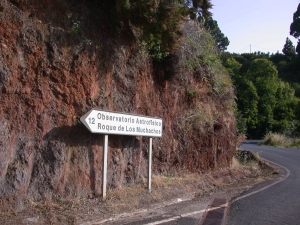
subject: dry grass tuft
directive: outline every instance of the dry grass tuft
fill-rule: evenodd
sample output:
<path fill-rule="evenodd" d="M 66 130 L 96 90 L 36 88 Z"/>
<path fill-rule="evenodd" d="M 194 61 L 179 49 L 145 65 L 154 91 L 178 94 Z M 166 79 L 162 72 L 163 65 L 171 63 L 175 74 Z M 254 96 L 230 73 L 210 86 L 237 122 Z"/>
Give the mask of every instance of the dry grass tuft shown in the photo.
<path fill-rule="evenodd" d="M 300 146 L 300 139 L 298 138 L 291 138 L 285 135 L 276 133 L 274 133 L 270 132 L 266 134 L 264 138 L 264 144 L 272 146 L 285 147 L 294 147 L 299 148 Z"/>
<path fill-rule="evenodd" d="M 76 200 L 61 200 L 60 198 L 53 200 L 51 197 L 44 202 L 44 204 L 37 204 L 35 208 L 37 210 L 41 210 L 42 214 L 45 215 L 46 221 L 50 224 L 57 224 L 61 223 L 68 224 L 75 224 L 76 220 L 76 215 L 71 211 L 74 209 L 74 205 L 76 205 Z"/>
<path fill-rule="evenodd" d="M 50 198 L 41 204 L 32 200 L 28 200 L 28 209 L 31 208 L 31 212 L 34 212 L 36 218 L 40 218 L 44 224 L 79 224 L 82 222 L 96 219 L 99 220 L 104 220 L 115 216 L 119 216 L 125 213 L 138 211 L 142 209 L 147 209 L 150 205 L 163 203 L 171 200 L 193 196 L 200 197 L 208 196 L 217 191 L 225 189 L 225 187 L 234 188 L 240 183 L 251 180 L 256 182 L 265 178 L 266 174 L 270 174 L 270 169 L 266 172 L 261 168 L 261 164 L 257 161 L 252 161 L 246 164 L 239 163 L 237 159 L 233 158 L 231 167 L 216 170 L 205 173 L 189 173 L 178 175 L 167 176 L 159 175 L 153 175 L 152 180 L 152 192 L 149 194 L 145 180 L 142 183 L 116 189 L 109 189 L 107 193 L 107 198 L 105 202 L 100 198 L 92 197 L 88 198 L 67 200 L 62 198 Z M 0 215 L 1 216 L 11 217 L 11 215 Z M 27 212 L 26 215 L 31 214 Z"/>
<path fill-rule="evenodd" d="M 141 184 L 137 184 L 132 186 L 119 188 L 120 189 L 112 189 L 108 190 L 106 203 L 111 212 L 118 213 L 119 213 L 125 210 L 133 211 L 134 210 L 139 206 L 140 202 L 139 196 L 143 196 L 147 194 L 147 191 L 145 186 Z"/>
<path fill-rule="evenodd" d="M 266 134 L 264 138 L 264 143 L 268 145 L 277 146 L 281 146 L 290 145 L 291 143 L 290 139 L 288 138 L 284 135 L 276 133 L 275 133 L 270 132 Z"/>

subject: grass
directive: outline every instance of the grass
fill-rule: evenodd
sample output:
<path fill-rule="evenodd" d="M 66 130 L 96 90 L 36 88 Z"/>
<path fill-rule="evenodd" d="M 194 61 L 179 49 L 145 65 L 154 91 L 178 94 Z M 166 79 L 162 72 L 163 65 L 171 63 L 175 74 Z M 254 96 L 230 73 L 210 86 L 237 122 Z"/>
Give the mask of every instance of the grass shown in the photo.
<path fill-rule="evenodd" d="M 300 148 L 300 138 L 292 138 L 282 134 L 274 133 L 270 132 L 266 134 L 264 138 L 264 144 L 266 145 L 278 147 L 283 147 L 296 148 Z"/>
<path fill-rule="evenodd" d="M 231 166 L 227 168 L 218 169 L 204 173 L 188 173 L 165 175 L 152 174 L 152 191 L 150 194 L 147 188 L 147 179 L 143 179 L 141 183 L 114 189 L 108 189 L 107 198 L 104 202 L 101 198 L 96 197 L 71 199 L 51 198 L 39 203 L 29 199 L 27 209 L 32 211 L 23 212 L 24 215 L 31 215 L 32 218 L 40 218 L 40 222 L 44 222 L 48 224 L 79 224 L 84 221 L 94 220 L 92 219 L 103 220 L 120 216 L 129 212 L 134 212 L 146 209 L 151 205 L 158 207 L 163 203 L 167 203 L 175 200 L 182 199 L 189 196 L 203 197 L 208 196 L 217 191 L 230 187 L 235 188 L 238 182 L 244 182 L 249 179 L 255 179 L 255 182 L 263 180 L 271 171 L 266 171 L 261 168 L 261 164 L 255 160 L 250 160 L 251 162 L 244 164 L 238 159 L 234 157 Z M 7 218 L 17 221 L 17 216 L 10 215 L 9 212 L 5 213 L 0 212 L 0 217 Z"/>
<path fill-rule="evenodd" d="M 166 201 L 176 197 L 180 197 L 190 192 L 194 192 L 196 189 L 202 193 L 206 192 L 217 186 L 221 186 L 221 183 L 213 179 L 212 174 L 213 173 L 203 174 L 194 173 L 192 174 L 174 175 L 170 176 L 156 175 L 153 174 L 152 179 L 152 190 L 150 194 L 147 188 L 146 182 L 140 184 L 136 184 L 128 187 L 124 187 L 117 189 L 110 189 L 107 195 L 108 197 L 106 202 L 107 206 L 110 210 L 109 211 L 114 214 L 119 214 L 124 211 L 134 211 L 138 209 L 142 208 L 146 205 L 157 203 L 162 201 Z"/>

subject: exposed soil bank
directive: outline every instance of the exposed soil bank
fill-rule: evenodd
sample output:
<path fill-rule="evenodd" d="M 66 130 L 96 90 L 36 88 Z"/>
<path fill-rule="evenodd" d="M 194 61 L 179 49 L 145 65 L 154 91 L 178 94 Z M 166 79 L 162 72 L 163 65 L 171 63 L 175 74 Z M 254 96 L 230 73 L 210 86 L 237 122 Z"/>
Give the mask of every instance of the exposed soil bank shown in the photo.
<path fill-rule="evenodd" d="M 170 174 L 183 171 L 194 172 L 205 171 L 229 166 L 236 146 L 236 134 L 233 110 L 230 105 L 234 97 L 231 91 L 223 95 L 216 95 L 206 81 L 193 74 L 182 74 L 174 70 L 171 78 L 167 78 L 165 70 L 155 67 L 142 51 L 134 33 L 121 36 L 114 39 L 104 31 L 104 26 L 95 23 L 89 11 L 85 6 L 61 1 L 44 1 L 0 0 L 0 99 L 1 103 L 0 114 L 0 198 L 3 205 L 12 207 L 8 209 L 23 209 L 23 200 L 30 199 L 35 202 L 43 201 L 57 197 L 61 198 L 96 197 L 101 195 L 102 179 L 102 160 L 103 136 L 91 134 L 80 122 L 79 118 L 89 110 L 96 107 L 101 109 L 131 113 L 163 118 L 163 137 L 153 139 L 153 174 Z M 119 136 L 109 136 L 108 172 L 108 188 L 115 188 L 140 182 L 147 176 L 147 160 L 148 138 Z"/>

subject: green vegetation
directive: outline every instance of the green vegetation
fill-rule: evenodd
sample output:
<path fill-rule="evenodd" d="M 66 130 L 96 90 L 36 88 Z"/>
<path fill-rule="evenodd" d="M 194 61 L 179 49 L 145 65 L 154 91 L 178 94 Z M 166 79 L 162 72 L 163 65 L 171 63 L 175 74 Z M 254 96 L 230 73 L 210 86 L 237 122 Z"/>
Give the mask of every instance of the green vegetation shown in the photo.
<path fill-rule="evenodd" d="M 279 147 L 285 147 L 296 148 L 300 148 L 300 138 L 291 138 L 285 135 L 276 133 L 275 133 L 270 132 L 266 134 L 264 138 L 264 144 L 267 145 Z"/>
<path fill-rule="evenodd" d="M 300 76 L 300 67 L 295 64 L 296 60 L 300 66 L 300 59 L 295 55 L 290 58 L 282 54 L 278 53 L 271 55 L 263 53 L 241 54 L 233 54 L 225 52 L 221 57 L 224 65 L 231 76 L 237 92 L 237 98 L 236 100 L 238 109 L 237 116 L 238 131 L 242 132 L 246 131 L 247 136 L 254 139 L 261 138 L 270 131 L 292 135 L 296 135 L 300 132 L 299 99 L 295 94 L 294 85 L 300 83 L 291 81 L 290 77 Z"/>
<path fill-rule="evenodd" d="M 71 32 L 75 34 L 78 33 L 80 26 L 80 21 L 77 21 L 73 23 L 71 30 Z"/>
<path fill-rule="evenodd" d="M 267 133 L 271 132 L 280 133 L 292 137 L 300 134 L 300 66 L 299 41 L 296 49 L 290 39 L 286 37 L 286 41 L 283 47 L 282 54 L 278 52 L 273 54 L 259 52 L 239 54 L 224 52 L 221 57 L 223 64 L 231 76 L 237 92 L 237 126 L 239 134 L 246 134 L 249 139 L 256 139 L 264 137 Z M 300 3 L 296 12 L 295 12 L 290 34 L 299 39 L 300 35 Z"/>
<path fill-rule="evenodd" d="M 240 150 L 236 150 L 234 154 L 234 156 L 238 161 L 240 163 L 244 165 L 247 164 L 254 162 L 257 162 L 259 157 L 259 155 L 257 154 L 253 154 L 252 152 L 248 151 Z"/>
<path fill-rule="evenodd" d="M 197 93 L 196 90 L 192 90 L 194 89 L 188 91 L 188 96 L 192 97 L 193 96 Z"/>
<path fill-rule="evenodd" d="M 283 54 L 279 53 L 273 54 L 258 52 L 247 54 L 239 54 L 224 52 L 229 44 L 228 38 L 221 32 L 217 22 L 213 19 L 210 11 L 212 7 L 211 0 L 119 0 L 115 1 L 107 0 L 85 0 L 93 9 L 96 16 L 94 21 L 104 24 L 103 29 L 108 33 L 117 37 L 124 37 L 129 36 L 136 39 L 136 42 L 140 44 L 142 53 L 152 59 L 155 71 L 166 79 L 170 78 L 175 67 L 174 63 L 179 56 L 178 62 L 186 71 L 180 71 L 183 78 L 188 71 L 212 89 L 214 96 L 221 97 L 227 106 L 235 109 L 235 104 L 229 101 L 232 90 L 232 83 L 236 86 L 236 114 L 238 134 L 243 138 L 245 133 L 249 138 L 261 138 L 270 131 L 294 136 L 300 134 L 300 59 L 299 55 L 300 44 L 295 48 L 288 37 L 282 49 Z M 290 28 L 290 34 L 299 39 L 300 35 L 300 3 L 293 17 L 293 21 Z M 192 89 L 186 91 L 192 102 L 195 100 L 196 92 Z M 71 29 L 73 33 L 77 33 L 81 27 L 79 22 L 75 22 Z M 83 41 L 88 45 L 93 44 L 88 38 Z M 182 33 L 186 33 L 183 39 Z"/>
<path fill-rule="evenodd" d="M 204 96 L 199 92 L 199 87 L 191 88 L 186 90 L 190 103 L 195 105 L 197 107 L 191 113 L 177 122 L 182 126 L 185 126 L 186 130 L 193 129 L 203 132 L 213 129 L 217 129 L 218 121 L 224 112 L 220 112 L 216 108 L 222 104 L 224 110 L 228 109 L 231 111 L 235 109 L 234 95 L 232 81 L 220 59 L 221 53 L 209 31 L 204 28 L 203 23 L 195 22 L 189 22 L 184 24 L 183 31 L 185 39 L 178 53 L 178 61 L 176 71 L 183 83 L 189 84 L 191 77 L 196 80 L 200 81 L 208 93 L 207 102 L 204 102 L 200 100 Z"/>
<path fill-rule="evenodd" d="M 163 61 L 168 55 L 179 47 L 180 43 L 180 37 L 182 34 L 181 25 L 183 21 L 189 18 L 194 19 L 198 16 L 206 18 L 212 15 L 209 10 L 213 7 L 210 0 L 129 0 L 119 0 L 115 1 L 107 0 L 90 0 L 91 7 L 95 10 L 96 15 L 101 15 L 98 20 L 107 20 L 106 24 L 110 25 L 109 30 L 116 35 L 128 34 L 131 32 L 132 26 L 139 30 L 141 41 L 145 47 L 149 52 L 149 54 L 154 61 Z"/>
<path fill-rule="evenodd" d="M 193 23 L 185 26 L 184 31 L 187 35 L 187 41 L 184 42 L 181 48 L 181 62 L 184 66 L 185 71 L 188 71 L 193 74 L 199 79 L 205 82 L 213 91 L 215 95 L 219 96 L 223 96 L 229 93 L 232 93 L 232 82 L 229 76 L 220 59 L 220 52 L 217 46 L 215 41 L 211 35 L 210 32 L 204 29 L 203 24 L 199 23 Z"/>
<path fill-rule="evenodd" d="M 300 56 L 300 2 L 299 4 L 296 11 L 293 15 L 293 21 L 290 26 L 290 35 L 291 35 L 298 39 L 298 43 L 296 49 L 297 54 Z"/>
<path fill-rule="evenodd" d="M 229 42 L 228 38 L 224 35 L 220 29 L 216 20 L 215 21 L 212 17 L 208 17 L 210 18 L 204 19 L 204 26 L 211 34 L 217 45 L 220 50 L 221 51 L 225 51 L 230 42 Z M 203 18 L 201 17 L 197 20 L 203 20 Z"/>
<path fill-rule="evenodd" d="M 161 81 L 169 79 L 175 74 L 179 76 L 183 85 L 187 84 L 186 91 L 190 105 L 196 105 L 196 110 L 189 115 L 190 120 L 183 120 L 183 122 L 201 129 L 201 125 L 210 129 L 217 123 L 221 113 L 216 108 L 224 108 L 231 112 L 235 107 L 234 96 L 232 81 L 220 58 L 221 52 L 225 50 L 229 44 L 228 38 L 223 34 L 218 26 L 217 21 L 213 20 L 210 10 L 212 7 L 211 0 L 119 0 L 115 1 L 107 0 L 75 0 L 91 9 L 90 18 L 101 27 L 101 32 L 105 32 L 113 41 L 120 41 L 129 44 L 131 49 L 134 46 L 139 46 L 139 51 L 141 55 L 152 60 L 153 72 Z M 70 33 L 74 36 L 80 36 L 82 38 L 85 45 L 95 45 L 96 50 L 104 50 L 104 47 L 96 44 L 84 36 L 85 28 L 76 18 L 70 28 Z M 205 88 L 204 92 L 207 93 L 207 103 L 202 105 L 198 98 L 200 86 Z M 198 80 L 200 85 L 193 87 L 192 79 Z M 127 48 L 119 48 L 124 53 Z M 203 110 L 203 116 L 201 108 L 206 107 L 209 109 Z M 213 104 L 218 100 L 217 107 Z"/>
<path fill-rule="evenodd" d="M 288 57 L 290 59 L 295 56 L 296 52 L 295 54 L 295 47 L 294 47 L 292 42 L 287 36 L 286 41 L 286 42 L 284 46 L 282 51 L 284 55 Z"/>

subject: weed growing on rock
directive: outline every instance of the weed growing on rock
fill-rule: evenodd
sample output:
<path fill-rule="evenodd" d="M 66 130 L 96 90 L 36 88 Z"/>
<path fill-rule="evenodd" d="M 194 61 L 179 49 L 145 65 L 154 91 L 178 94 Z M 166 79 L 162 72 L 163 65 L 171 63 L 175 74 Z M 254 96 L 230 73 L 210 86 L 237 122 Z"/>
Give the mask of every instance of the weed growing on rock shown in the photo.
<path fill-rule="evenodd" d="M 81 22 L 79 21 L 77 21 L 73 23 L 71 30 L 72 33 L 77 34 L 79 31 Z"/>
<path fill-rule="evenodd" d="M 180 61 L 183 70 L 180 72 L 184 74 L 188 72 L 193 74 L 200 80 L 208 84 L 217 96 L 224 95 L 228 93 L 232 93 L 232 83 L 230 78 L 225 69 L 222 65 L 221 61 L 219 57 L 220 53 L 216 45 L 214 40 L 208 31 L 204 30 L 203 24 L 195 22 L 190 22 L 185 24 L 184 31 L 186 35 L 186 40 L 181 48 Z"/>

